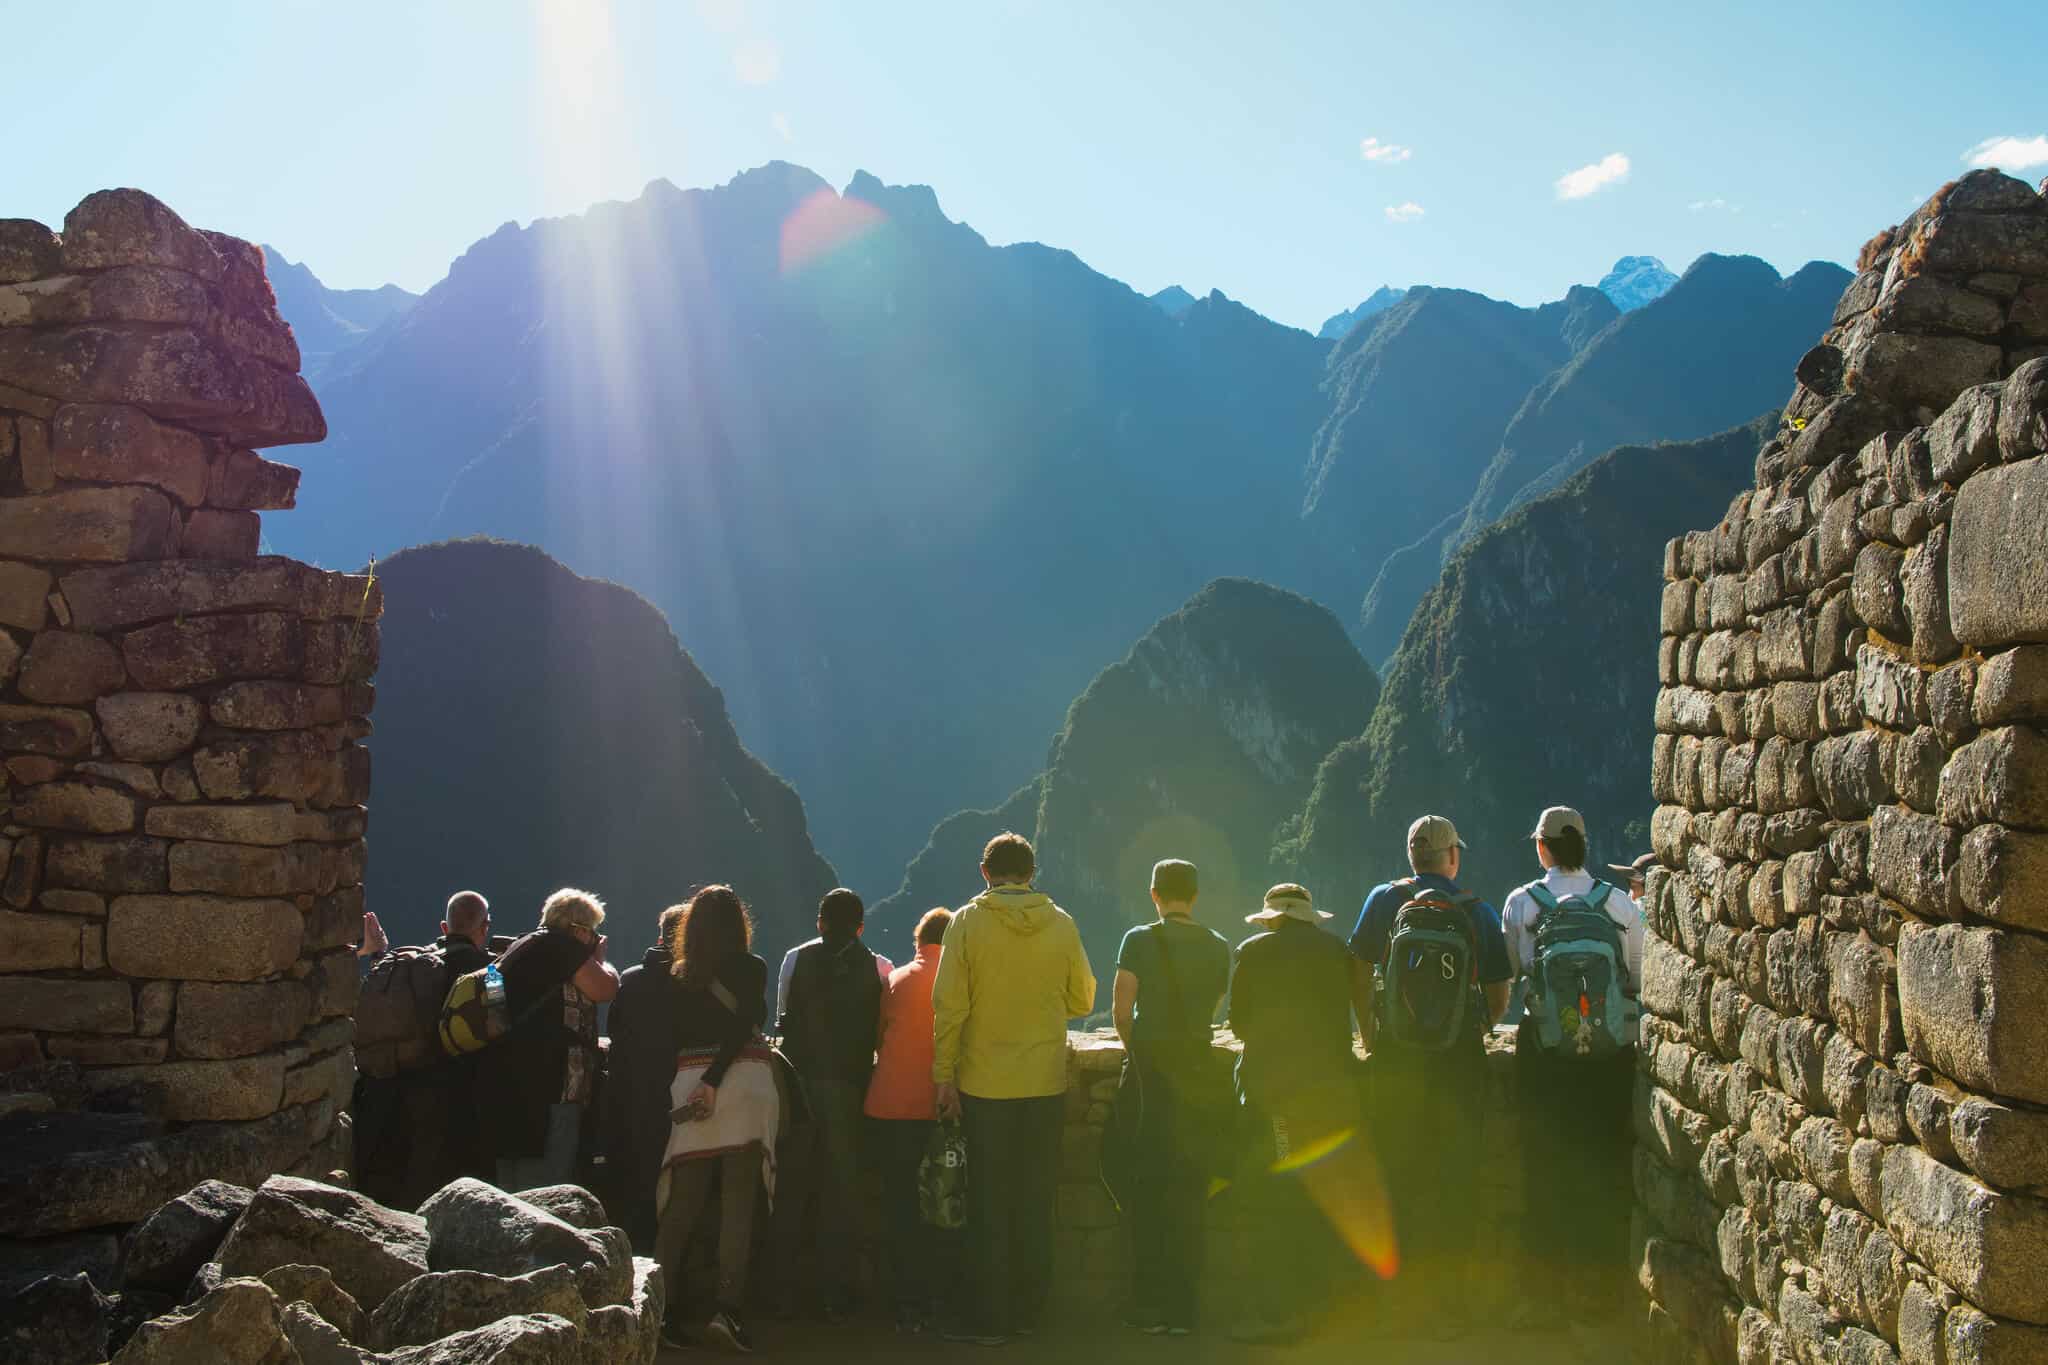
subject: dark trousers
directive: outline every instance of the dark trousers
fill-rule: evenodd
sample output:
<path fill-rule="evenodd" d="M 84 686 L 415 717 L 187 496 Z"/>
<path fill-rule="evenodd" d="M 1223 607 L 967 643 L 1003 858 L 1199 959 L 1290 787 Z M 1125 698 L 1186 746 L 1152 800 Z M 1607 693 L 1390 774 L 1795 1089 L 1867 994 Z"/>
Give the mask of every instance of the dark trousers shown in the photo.
<path fill-rule="evenodd" d="M 356 1131 L 358 1181 L 364 1192 L 389 1207 L 410 1211 L 459 1175 L 490 1179 L 495 1167 L 476 1141 L 472 1088 L 473 1067 L 462 1057 L 380 1079 L 363 1077 L 357 1083 L 353 1107 Z"/>
<path fill-rule="evenodd" d="M 871 1150 L 879 1169 L 890 1288 L 897 1309 L 921 1312 L 952 1301 L 958 1255 L 955 1235 L 926 1223 L 921 1215 L 919 1186 L 921 1165 L 936 1123 L 930 1120 L 870 1120 Z"/>
<path fill-rule="evenodd" d="M 1138 1134 L 1146 1157 L 1133 1172 L 1127 1201 L 1132 1243 L 1132 1298 L 1135 1312 L 1179 1326 L 1195 1326 L 1198 1283 L 1205 1257 L 1204 1222 L 1208 1175 L 1191 1156 L 1192 1143 L 1186 1125 L 1197 1120 L 1173 1072 L 1135 1061 L 1126 1061 L 1118 1104 L 1139 1104 Z"/>
<path fill-rule="evenodd" d="M 1521 1120 L 1519 1136 L 1527 1195 L 1522 1244 L 1533 1289 L 1556 1298 L 1576 1289 L 1595 1291 L 1601 1283 L 1618 1284 L 1625 1278 L 1630 1211 L 1631 1113 L 1635 1061 L 1632 1051 L 1596 1061 L 1549 1055 L 1537 1048 L 1532 1030 L 1524 1027 L 1518 1039 L 1515 1074 Z"/>
<path fill-rule="evenodd" d="M 743 1306 L 752 1240 L 756 1191 L 760 1184 L 762 1154 L 751 1146 L 740 1151 L 678 1161 L 670 1169 L 670 1185 L 667 1202 L 661 1207 L 655 1257 L 662 1265 L 672 1307 L 682 1309 L 686 1277 L 686 1258 L 695 1228 L 717 1187 L 718 1211 L 716 1308 L 735 1312 Z M 669 1315 L 672 1321 L 684 1320 L 680 1310 Z"/>
<path fill-rule="evenodd" d="M 977 1332 L 1000 1335 L 1036 1326 L 1050 1292 L 1054 1216 L 1065 1100 L 1063 1095 L 1010 1099 L 962 1096 L 963 1130 L 968 1147 L 969 1262 L 971 1275 L 970 1326 Z"/>
<path fill-rule="evenodd" d="M 1328 1296 L 1339 1267 L 1351 1259 L 1333 1224 L 1340 1222 L 1368 1244 L 1383 1233 L 1385 1215 L 1376 1168 L 1359 1132 L 1360 1110 L 1356 1078 L 1348 1072 L 1333 1072 L 1324 1082 L 1298 1085 L 1249 1105 L 1252 1139 L 1243 1155 L 1238 1184 L 1239 1230 L 1243 1277 L 1261 1313 L 1283 1320 L 1319 1311 Z"/>
<path fill-rule="evenodd" d="M 1479 1171 L 1487 1156 L 1481 1149 L 1485 1077 L 1483 1050 L 1475 1037 L 1469 1044 L 1438 1052 L 1417 1052 L 1382 1046 L 1368 1060 L 1369 1131 L 1377 1147 L 1391 1204 L 1401 1278 L 1411 1280 L 1410 1270 L 1434 1277 L 1459 1269 L 1471 1255 L 1477 1221 L 1485 1213 L 1479 1202 Z"/>
<path fill-rule="evenodd" d="M 774 1228 L 784 1288 L 796 1284 L 797 1267 L 808 1239 L 815 1248 L 820 1293 L 829 1304 L 844 1305 L 852 1298 L 865 1236 L 862 1199 L 861 1154 L 865 1084 L 806 1075 L 804 1079 L 811 1121 L 793 1131 L 783 1148 L 784 1164 L 779 1171 Z M 814 1197 L 818 1203 L 814 1235 L 807 1239 L 805 1229 L 807 1206 Z"/>

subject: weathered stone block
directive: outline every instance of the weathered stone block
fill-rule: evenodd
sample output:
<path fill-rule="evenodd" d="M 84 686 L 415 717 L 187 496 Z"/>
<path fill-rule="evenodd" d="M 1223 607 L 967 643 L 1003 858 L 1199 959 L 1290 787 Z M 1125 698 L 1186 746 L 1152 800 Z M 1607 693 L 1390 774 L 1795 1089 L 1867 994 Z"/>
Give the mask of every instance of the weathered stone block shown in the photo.
<path fill-rule="evenodd" d="M 2048 1104 L 2048 1036 L 2036 1024 L 2048 1007 L 2048 943 L 2025 934 L 1954 924 L 1931 926 L 1908 924 L 1901 931 L 1898 946 L 1898 990 L 1906 1043 L 1914 1056 L 1972 1089 Z"/>
<path fill-rule="evenodd" d="M 117 789 L 79 782 L 58 781 L 32 786 L 16 796 L 12 817 L 18 823 L 34 827 L 103 834 L 120 833 L 133 829 L 138 815 L 135 800 Z"/>
<path fill-rule="evenodd" d="M 2036 1273 L 2042 1254 L 2048 1254 L 2048 1204 L 2027 1196 L 2001 1193 L 1943 1165 L 1917 1148 L 1901 1146 L 1886 1151 L 1883 1170 L 1884 1223 L 1900 1245 L 1974 1302 L 1998 1314 L 2028 1321 L 2048 1321 L 2048 1281 Z"/>
<path fill-rule="evenodd" d="M 178 988 L 173 1039 L 181 1056 L 214 1059 L 243 1057 L 295 1040 L 308 1020 L 311 1002 L 307 988 L 300 982 L 287 980 L 247 984 L 187 981 Z"/>
<path fill-rule="evenodd" d="M 1910 730 L 1927 721 L 1926 675 L 1910 663 L 1874 646 L 1864 645 L 1856 653 L 1855 689 L 1859 707 L 1865 717 L 1889 729 Z"/>
<path fill-rule="evenodd" d="M 69 980 L 49 977 L 19 976 L 0 980 L 0 1029 L 29 1029 L 50 1032 L 128 1033 L 135 1019 L 128 984 L 116 981 Z"/>
<path fill-rule="evenodd" d="M 1966 390 L 1927 430 L 1931 470 L 1936 480 L 1956 487 L 1987 464 L 1995 463 L 1999 457 L 1997 435 L 1999 402 L 2003 385 L 1989 384 Z"/>
<path fill-rule="evenodd" d="M 1935 819 L 1893 806 L 1878 807 L 1870 823 L 1870 878 L 1878 890 L 1918 914 L 1935 919 L 1955 919 L 1958 905 L 1957 874 L 1960 841 L 1955 831 Z"/>
<path fill-rule="evenodd" d="M 202 1120 L 222 1121 L 258 1119 L 277 1112 L 283 1087 L 284 1061 L 281 1052 L 260 1056 L 223 1060 L 182 1060 L 147 1066 L 110 1068 L 87 1073 L 87 1085 L 99 1090 L 119 1089 L 139 1082 L 160 1092 L 164 1117 L 179 1121 Z"/>
<path fill-rule="evenodd" d="M 0 542 L 10 554 L 41 561 L 112 562 L 161 558 L 172 549 L 177 522 L 172 502 L 159 490 L 132 485 L 115 487 L 81 487 L 0 499 Z"/>
<path fill-rule="evenodd" d="M 345 780 L 338 756 L 328 750 L 316 735 L 301 731 L 285 731 L 258 736 L 228 738 L 203 746 L 193 754 L 194 774 L 205 796 L 216 801 L 268 797 L 323 805 L 338 799 Z"/>
<path fill-rule="evenodd" d="M 1940 787 L 1939 812 L 1943 821 L 1961 827 L 1992 823 L 2048 830 L 2048 739 L 2027 726 L 2011 726 L 1984 732 L 1952 755 L 1943 772 Z"/>
<path fill-rule="evenodd" d="M 337 866 L 331 851 L 309 844 L 271 847 L 234 843 L 187 841 L 172 845 L 168 863 L 170 889 L 177 892 L 214 892 L 243 897 L 285 896 L 331 890 Z"/>
<path fill-rule="evenodd" d="M 1905 556 L 1898 548 L 1881 543 L 1863 545 L 1855 561 L 1852 589 L 1853 602 L 1858 616 L 1872 628 L 1894 641 L 1905 642 L 1911 639 L 1911 625 L 1907 614 L 1901 579 Z"/>
<path fill-rule="evenodd" d="M 2048 517 L 2041 512 L 2048 504 L 2048 460 L 2036 458 L 1980 472 L 1963 484 L 1956 495 L 1949 550 L 1949 611 L 1955 635 L 1964 644 L 1989 649 L 2013 643 L 2048 640 Z"/>
<path fill-rule="evenodd" d="M 50 970 L 77 970 L 81 964 L 81 930 L 79 920 L 65 916 L 26 914 L 0 910 L 0 972 L 28 972 Z"/>
<path fill-rule="evenodd" d="M 282 845 L 294 841 L 297 829 L 297 813 L 289 803 L 275 801 L 232 805 L 190 805 L 154 807 L 145 817 L 145 827 L 150 834 L 165 838 L 214 841 L 227 844 Z"/>
<path fill-rule="evenodd" d="M 47 600 L 52 582 L 51 576 L 46 570 L 31 564 L 0 560 L 0 625 L 35 630 L 42 628 L 48 614 Z"/>
<path fill-rule="evenodd" d="M 159 424 L 138 409 L 120 404 L 69 404 L 60 408 L 52 422 L 51 457 L 56 474 L 62 478 L 100 483 L 153 485 L 171 494 L 188 508 L 198 506 L 206 495 L 211 447 L 205 439 L 180 429 Z"/>
<path fill-rule="evenodd" d="M 1837 820 L 1858 820 L 1894 795 L 1884 775 L 1878 734 L 1870 731 L 1861 731 L 1822 740 L 1812 748 L 1812 763 L 1815 785 L 1822 806 Z"/>
<path fill-rule="evenodd" d="M 249 450 L 230 450 L 214 461 L 203 497 L 206 506 L 256 511 L 289 509 L 295 507 L 300 471 L 295 467 L 270 461 Z"/>
<path fill-rule="evenodd" d="M 1881 393 L 1900 403 L 1941 412 L 1965 389 L 1999 379 L 2003 353 L 1997 345 L 1954 336 L 1932 336 L 1895 332 L 1875 332 L 1848 354 L 1848 385 L 1865 393 Z"/>
<path fill-rule="evenodd" d="M 80 629 L 107 630 L 178 617 L 230 611 L 275 610 L 306 619 L 346 618 L 373 622 L 382 612 L 382 587 L 364 575 L 329 573 L 289 559 L 266 556 L 246 565 L 177 560 L 80 570 L 64 575 L 61 586 Z"/>
<path fill-rule="evenodd" d="M 226 269 L 219 252 L 201 235 L 159 200 L 137 189 L 112 189 L 91 193 L 66 215 L 61 250 L 63 268 L 73 271 L 88 271 L 135 264 L 164 266 L 219 283 Z"/>
<path fill-rule="evenodd" d="M 1997 335 L 2004 327 L 2004 311 L 1998 301 L 1928 274 L 1902 278 L 1877 305 L 1877 322 L 1888 330 L 1903 332 L 1964 332 L 1988 337 Z M 1965 390 L 1965 399 L 1974 390 Z"/>
<path fill-rule="evenodd" d="M 14 283 L 56 274 L 62 270 L 61 239 L 45 225 L 30 219 L 0 219 L 0 283 Z"/>
<path fill-rule="evenodd" d="M 281 681 L 231 683 L 212 698 L 209 711 L 215 723 L 229 728 L 263 730 L 309 729 L 315 726 L 340 723 L 348 718 L 344 692 L 340 687 L 325 687 Z"/>
<path fill-rule="evenodd" d="M 0 705 L 0 751 L 60 757 L 72 757 L 88 752 L 94 727 L 91 714 L 80 710 L 43 706 Z"/>
<path fill-rule="evenodd" d="M 2000 1320 L 1982 1312 L 1968 1303 L 1958 1303 L 1949 1310 L 1943 1323 L 1943 1338 L 1947 1365 L 2035 1365 L 2048 1360 L 2048 1329 L 2039 1326 Z"/>
<path fill-rule="evenodd" d="M 1973 718 L 1978 725 L 1995 726 L 2016 721 L 2048 719 L 2048 646 L 2024 645 L 1991 656 L 1978 667 L 1972 706 Z"/>
<path fill-rule="evenodd" d="M 103 696 L 96 701 L 95 710 L 112 749 L 123 759 L 142 762 L 159 762 L 187 751 L 196 738 L 203 714 L 200 702 L 188 696 L 165 692 L 129 692 Z"/>
<path fill-rule="evenodd" d="M 297 618 L 277 613 L 263 613 L 205 616 L 183 621 L 170 621 L 133 631 L 123 638 L 122 649 L 129 673 L 145 688 L 182 689 L 212 682 L 246 678 L 289 678 L 297 676 L 305 660 L 301 624 Z"/>
<path fill-rule="evenodd" d="M 1829 936 L 1821 969 L 1827 1008 L 1835 1024 L 1863 1051 L 1874 1056 L 1890 1056 L 1901 1043 L 1900 1009 L 1892 956 L 1883 947 L 1862 936 L 1839 933 Z"/>
<path fill-rule="evenodd" d="M 184 518 L 179 553 L 185 559 L 244 561 L 255 558 L 260 547 L 261 533 L 259 515 L 252 511 L 209 508 L 199 508 L 188 513 Z"/>
<path fill-rule="evenodd" d="M 2048 358 L 2034 358 L 2016 367 L 2006 380 L 2000 406 L 1999 431 L 2000 455 L 2009 463 L 2048 451 Z"/>
<path fill-rule="evenodd" d="M 1900 585 L 1914 658 L 1925 664 L 1939 664 L 1954 658 L 1961 647 L 1953 633 L 1948 604 L 1947 571 L 1948 528 L 1936 525 L 1907 557 L 1901 569 Z"/>
<path fill-rule="evenodd" d="M 45 630 L 36 635 L 21 666 L 17 688 L 30 701 L 48 704 L 84 704 L 121 687 L 125 676 L 120 655 L 110 643 L 95 636 L 64 630 Z"/>
<path fill-rule="evenodd" d="M 282 972 L 296 960 L 301 946 L 304 922 L 295 904 L 282 900 L 235 900 L 205 896 L 130 896 L 117 897 L 108 908 L 107 955 L 111 966 L 128 976 L 206 981 L 249 981 Z"/>
<path fill-rule="evenodd" d="M 2048 835 L 2013 830 L 1987 824 L 1972 831 L 1960 841 L 1956 881 L 1962 904 L 1978 916 L 2019 928 L 2048 932 Z"/>

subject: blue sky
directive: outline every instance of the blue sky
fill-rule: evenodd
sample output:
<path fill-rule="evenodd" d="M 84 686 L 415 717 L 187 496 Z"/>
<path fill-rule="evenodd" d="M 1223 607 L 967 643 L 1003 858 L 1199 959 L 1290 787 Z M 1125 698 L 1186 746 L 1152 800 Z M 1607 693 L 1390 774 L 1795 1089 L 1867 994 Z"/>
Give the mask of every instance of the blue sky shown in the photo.
<path fill-rule="evenodd" d="M 843 186 L 855 169 L 934 186 L 946 211 L 995 241 L 1044 240 L 1149 293 L 1170 283 L 1222 291 L 1285 322 L 1312 327 L 1385 282 L 1454 284 L 1530 304 L 1597 278 L 1620 254 L 1657 254 L 1678 270 L 1703 250 L 1756 254 L 1787 271 L 1815 257 L 1847 261 L 1870 232 L 1898 220 L 1988 141 L 2030 182 L 2048 174 L 2048 113 L 2037 65 L 2048 44 L 2048 4 L 1620 4 L 1248 5 L 1194 0 L 1094 3 L 748 0 L 449 0 L 90 5 L 0 0 L 0 32 L 8 33 L 8 144 L 0 213 L 52 222 L 89 190 L 122 183 L 152 190 L 194 223 L 270 242 L 335 286 L 432 285 L 458 253 L 497 226 L 636 195 L 650 178 L 707 186 L 769 159 L 794 160 Z"/>

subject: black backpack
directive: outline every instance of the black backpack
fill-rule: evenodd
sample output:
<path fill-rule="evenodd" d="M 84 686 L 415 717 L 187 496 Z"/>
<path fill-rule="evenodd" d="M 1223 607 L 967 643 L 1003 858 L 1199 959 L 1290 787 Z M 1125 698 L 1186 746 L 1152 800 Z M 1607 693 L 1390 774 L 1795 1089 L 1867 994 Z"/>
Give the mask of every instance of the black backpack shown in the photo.
<path fill-rule="evenodd" d="M 1379 1038 L 1398 1046 L 1427 1051 L 1445 1051 L 1476 1031 L 1477 947 L 1469 909 L 1477 900 L 1469 892 L 1436 892 L 1412 878 L 1392 886 L 1405 899 L 1395 917 L 1380 975 Z"/>

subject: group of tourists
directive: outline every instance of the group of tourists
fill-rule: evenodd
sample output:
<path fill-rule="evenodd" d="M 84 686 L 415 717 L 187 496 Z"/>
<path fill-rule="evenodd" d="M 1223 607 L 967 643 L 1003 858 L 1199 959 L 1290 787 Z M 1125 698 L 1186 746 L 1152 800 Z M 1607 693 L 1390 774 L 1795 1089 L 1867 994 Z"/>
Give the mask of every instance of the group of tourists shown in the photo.
<path fill-rule="evenodd" d="M 1097 983 L 1074 920 L 1038 889 L 1031 842 L 1005 832 L 982 850 L 983 891 L 957 910 L 931 909 L 915 927 L 915 956 L 899 968 L 865 946 L 862 898 L 840 887 L 818 905 L 817 937 L 787 953 L 776 977 L 771 1033 L 768 964 L 753 952 L 751 911 L 733 887 L 710 885 L 659 916 L 657 943 L 623 975 L 607 962 L 603 903 L 573 888 L 549 896 L 532 933 L 496 939 L 483 895 L 457 893 L 434 945 L 392 950 L 367 914 L 358 1031 L 357 1147 L 364 1190 L 406 1208 L 462 1173 L 517 1191 L 573 1181 L 595 1187 L 637 1247 L 662 1261 L 671 1297 L 667 1334 L 750 1351 L 749 1306 L 840 1321 L 857 1308 L 863 1250 L 873 1241 L 899 1330 L 989 1346 L 1035 1332 L 1049 1300 L 1069 1082 L 1067 1027 L 1096 1008 Z M 1602 881 L 1587 871 L 1584 820 L 1562 806 L 1544 811 L 1531 838 L 1544 873 L 1495 910 L 1458 885 L 1463 843 L 1449 818 L 1425 815 L 1409 828 L 1407 874 L 1373 888 L 1348 939 L 1330 933 L 1306 886 L 1274 885 L 1237 948 L 1194 918 L 1201 880 L 1194 863 L 1168 858 L 1151 871 L 1152 916 L 1122 938 L 1110 1009 L 1127 1058 L 1102 1139 L 1101 1175 L 1131 1232 L 1131 1327 L 1180 1337 L 1197 1330 L 1209 1199 L 1233 1190 L 1248 1309 L 1232 1327 L 1240 1339 L 1280 1342 L 1306 1334 L 1347 1277 L 1385 1281 L 1381 1300 L 1441 1336 L 1461 1330 L 1456 1275 L 1468 1267 L 1485 1165 L 1521 1159 L 1530 1170 L 1528 1274 L 1554 1277 L 1557 1292 L 1530 1298 L 1568 1312 L 1573 1265 L 1620 1266 L 1626 1232 L 1628 1121 L 1645 858 Z M 1517 978 L 1525 1011 L 1516 1054 L 1523 1151 L 1486 1151 L 1484 1034 L 1508 1013 Z M 1242 1046 L 1233 1068 L 1213 1033 L 1220 1015 Z"/>

